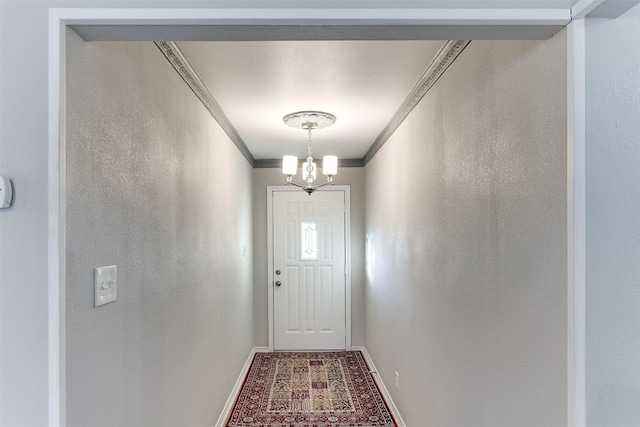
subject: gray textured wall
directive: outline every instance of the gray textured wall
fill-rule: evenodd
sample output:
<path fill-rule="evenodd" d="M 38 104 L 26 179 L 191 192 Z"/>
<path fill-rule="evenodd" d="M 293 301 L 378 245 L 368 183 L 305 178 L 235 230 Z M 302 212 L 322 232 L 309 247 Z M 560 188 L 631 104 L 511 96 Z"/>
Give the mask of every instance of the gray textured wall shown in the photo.
<path fill-rule="evenodd" d="M 587 51 L 586 208 L 586 311 L 587 426 L 640 426 L 640 149 L 640 6 L 637 6 L 615 21 L 589 20 L 586 27 Z"/>
<path fill-rule="evenodd" d="M 366 231 L 367 241 L 366 344 L 406 423 L 411 426 L 536 427 L 564 426 L 567 421 L 567 383 L 566 74 L 566 34 L 562 32 L 546 42 L 472 42 L 366 167 Z M 400 374 L 400 390 L 396 390 L 394 370 Z"/>
<path fill-rule="evenodd" d="M 274 185 L 283 185 L 286 177 L 282 174 L 281 169 L 271 168 L 253 169 L 253 215 L 254 273 L 254 345 L 266 347 L 268 343 L 268 304 L 267 300 L 269 279 L 267 273 L 267 186 Z M 352 307 L 352 345 L 361 346 L 365 345 L 364 282 L 364 210 L 365 206 L 364 195 L 364 168 L 339 168 L 338 175 L 334 178 L 335 185 L 351 185 L 351 227 Z"/>
<path fill-rule="evenodd" d="M 153 43 L 86 43 L 69 30 L 68 39 L 67 218 L 67 426 L 213 426 L 252 347 L 251 167 Z M 113 264 L 118 266 L 118 300 L 102 307 L 93 308 L 93 268 Z"/>

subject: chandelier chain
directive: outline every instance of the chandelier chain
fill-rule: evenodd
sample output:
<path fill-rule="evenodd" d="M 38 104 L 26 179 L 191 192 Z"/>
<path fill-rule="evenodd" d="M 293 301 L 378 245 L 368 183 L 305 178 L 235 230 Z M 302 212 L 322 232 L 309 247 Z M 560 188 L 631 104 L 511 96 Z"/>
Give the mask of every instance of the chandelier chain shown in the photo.
<path fill-rule="evenodd" d="M 312 156 L 313 151 L 312 144 L 312 139 L 311 134 L 312 130 L 310 127 L 308 130 L 308 140 L 307 153 L 309 158 L 313 157 Z"/>

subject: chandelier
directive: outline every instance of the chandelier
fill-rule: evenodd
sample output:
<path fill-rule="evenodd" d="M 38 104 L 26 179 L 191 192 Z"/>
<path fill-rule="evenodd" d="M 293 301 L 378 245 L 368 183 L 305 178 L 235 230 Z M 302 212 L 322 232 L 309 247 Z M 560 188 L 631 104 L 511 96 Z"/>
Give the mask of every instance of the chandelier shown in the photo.
<path fill-rule="evenodd" d="M 335 123 L 336 117 L 330 113 L 315 111 L 302 111 L 289 114 L 283 117 L 284 123 L 293 128 L 300 129 L 308 131 L 307 154 L 307 158 L 302 167 L 303 180 L 306 184 L 298 184 L 293 181 L 293 176 L 297 174 L 298 164 L 298 157 L 289 155 L 283 156 L 283 174 L 287 176 L 286 185 L 293 185 L 302 189 L 310 195 L 319 188 L 333 183 L 333 178 L 337 173 L 337 166 L 338 160 L 337 156 L 324 156 L 322 165 L 323 167 L 323 174 L 328 178 L 326 183 L 314 185 L 317 175 L 317 170 L 316 165 L 312 156 L 313 150 L 311 142 L 311 131 L 331 126 Z"/>

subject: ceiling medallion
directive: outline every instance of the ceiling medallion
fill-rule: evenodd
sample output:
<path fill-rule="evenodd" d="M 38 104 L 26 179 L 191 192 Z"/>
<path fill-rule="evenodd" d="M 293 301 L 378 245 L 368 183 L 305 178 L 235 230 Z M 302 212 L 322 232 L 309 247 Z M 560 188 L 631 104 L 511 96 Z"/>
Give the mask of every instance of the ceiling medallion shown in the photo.
<path fill-rule="evenodd" d="M 322 129 L 333 125 L 337 118 L 332 114 L 324 112 L 314 111 L 300 111 L 283 116 L 283 122 L 294 129 L 308 130 L 307 155 L 306 161 L 302 166 L 303 180 L 307 183 L 302 185 L 293 182 L 292 177 L 297 174 L 298 164 L 298 157 L 287 155 L 283 156 L 283 174 L 287 176 L 286 185 L 293 185 L 302 189 L 310 195 L 319 188 L 333 183 L 333 178 L 337 173 L 337 164 L 338 160 L 336 156 L 323 156 L 323 173 L 327 178 L 327 182 L 319 185 L 313 185 L 317 175 L 317 168 L 312 156 L 313 150 L 311 143 L 311 134 L 312 130 Z"/>
<path fill-rule="evenodd" d="M 293 128 L 300 129 L 322 129 L 333 125 L 337 118 L 332 114 L 324 112 L 314 111 L 302 111 L 289 114 L 283 117 L 284 123 Z"/>

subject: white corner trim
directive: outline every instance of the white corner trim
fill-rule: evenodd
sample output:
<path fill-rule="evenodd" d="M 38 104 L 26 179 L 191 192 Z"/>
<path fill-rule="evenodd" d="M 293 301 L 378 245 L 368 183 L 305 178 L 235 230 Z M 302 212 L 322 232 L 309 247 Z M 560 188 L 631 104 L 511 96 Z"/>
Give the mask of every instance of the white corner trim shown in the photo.
<path fill-rule="evenodd" d="M 244 383 L 245 378 L 248 373 L 256 353 L 269 352 L 269 349 L 265 347 L 254 347 L 251 351 L 230 394 L 217 421 L 215 425 L 217 427 L 224 427 L 225 424 L 230 415 L 236 400 Z"/>
<path fill-rule="evenodd" d="M 48 302 L 48 348 L 47 352 L 48 372 L 48 427 L 60 427 L 66 425 L 66 332 L 65 309 L 65 271 L 66 261 L 65 257 L 66 227 L 66 106 L 66 26 L 56 12 L 50 11 L 48 21 L 48 100 L 48 218 L 48 278 L 47 282 Z"/>
<path fill-rule="evenodd" d="M 374 381 L 378 387 L 386 404 L 391 412 L 394 419 L 399 427 L 407 427 L 399 412 L 388 390 L 384 384 L 372 359 L 365 346 L 353 346 L 352 350 L 361 352 L 372 374 Z"/>
<path fill-rule="evenodd" d="M 586 249 L 586 171 L 585 167 L 586 121 L 585 103 L 586 99 L 585 64 L 585 25 L 584 18 L 573 22 L 567 26 L 567 273 L 567 370 L 568 426 L 573 427 L 584 427 L 586 423 Z"/>
<path fill-rule="evenodd" d="M 606 0 L 580 0 L 571 7 L 571 14 L 573 20 L 580 19 L 584 18 L 590 13 L 603 3 Z"/>

